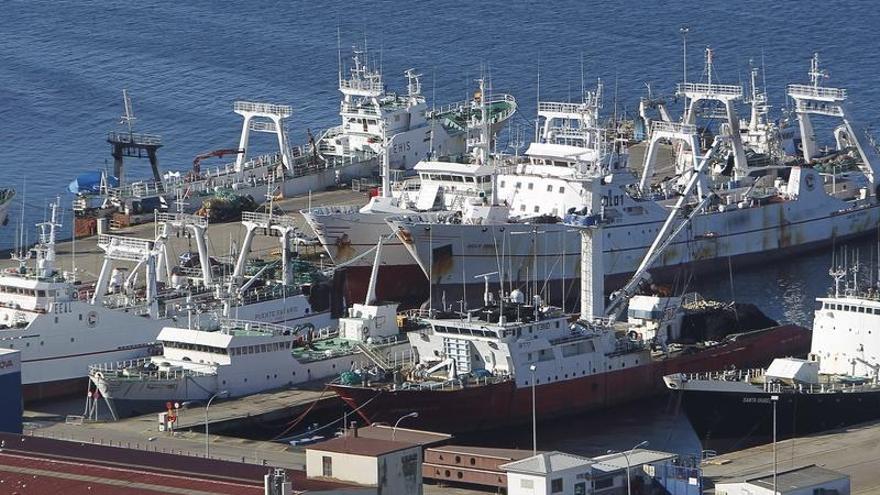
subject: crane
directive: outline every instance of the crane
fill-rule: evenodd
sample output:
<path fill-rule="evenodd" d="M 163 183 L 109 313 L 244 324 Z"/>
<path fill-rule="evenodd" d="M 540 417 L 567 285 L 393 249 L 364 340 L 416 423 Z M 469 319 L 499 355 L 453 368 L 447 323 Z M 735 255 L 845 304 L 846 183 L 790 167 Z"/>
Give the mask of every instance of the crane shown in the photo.
<path fill-rule="evenodd" d="M 246 151 L 243 149 L 234 148 L 232 149 L 222 149 L 201 153 L 196 156 L 193 161 L 193 174 L 197 176 L 200 175 L 200 162 L 204 159 L 218 157 L 216 158 L 221 158 L 226 155 L 231 154 L 239 155 Z"/>
<path fill-rule="evenodd" d="M 710 158 L 724 140 L 723 136 L 716 136 L 712 145 L 692 171 L 687 183 L 678 200 L 657 235 L 638 268 L 628 282 L 619 290 L 614 293 L 605 314 L 613 321 L 618 320 L 630 298 L 634 295 L 640 284 L 649 277 L 648 270 L 667 247 L 684 228 L 711 200 L 712 194 L 706 194 L 686 217 L 668 234 L 693 190 L 698 184 Z"/>

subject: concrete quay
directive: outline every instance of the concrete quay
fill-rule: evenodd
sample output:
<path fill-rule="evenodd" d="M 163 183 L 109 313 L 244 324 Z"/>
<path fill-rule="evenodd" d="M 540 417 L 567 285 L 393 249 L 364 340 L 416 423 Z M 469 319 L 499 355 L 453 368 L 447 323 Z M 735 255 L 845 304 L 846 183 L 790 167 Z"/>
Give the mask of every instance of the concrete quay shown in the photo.
<path fill-rule="evenodd" d="M 873 494 L 880 493 L 880 421 L 814 435 L 777 442 L 777 470 L 779 471 L 813 464 L 849 475 L 851 479 L 853 494 Z M 768 444 L 717 456 L 703 462 L 703 474 L 708 487 L 718 483 L 771 473 L 773 469 L 773 444 Z M 712 488 L 705 493 L 715 493 Z"/>

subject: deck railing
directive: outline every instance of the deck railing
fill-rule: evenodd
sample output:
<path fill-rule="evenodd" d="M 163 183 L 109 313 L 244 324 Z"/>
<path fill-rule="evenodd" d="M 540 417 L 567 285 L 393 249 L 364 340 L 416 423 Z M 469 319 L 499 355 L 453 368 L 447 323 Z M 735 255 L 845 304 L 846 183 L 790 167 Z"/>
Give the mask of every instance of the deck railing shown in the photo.
<path fill-rule="evenodd" d="M 209 376 L 215 374 L 212 372 L 202 371 L 192 368 L 184 368 L 179 365 L 163 366 L 156 365 L 156 369 L 147 369 L 145 366 L 156 363 L 150 358 L 140 358 L 142 359 L 120 361 L 111 363 L 104 363 L 89 365 L 88 369 L 90 378 L 111 381 L 134 381 L 167 380 L 180 380 L 186 377 L 199 376 Z"/>

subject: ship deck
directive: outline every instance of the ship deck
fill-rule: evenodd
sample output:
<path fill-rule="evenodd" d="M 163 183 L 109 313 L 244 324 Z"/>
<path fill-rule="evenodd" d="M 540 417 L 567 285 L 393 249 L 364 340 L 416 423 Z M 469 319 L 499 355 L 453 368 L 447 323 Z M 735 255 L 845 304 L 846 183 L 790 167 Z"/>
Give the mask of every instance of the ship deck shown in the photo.
<path fill-rule="evenodd" d="M 69 271 L 75 263 L 78 278 L 86 282 L 95 281 L 100 271 L 104 253 L 97 245 L 97 236 L 79 239 L 74 243 L 68 240 L 58 242 L 56 246 L 57 257 L 56 266 L 63 271 Z M 349 189 L 340 190 L 316 192 L 309 197 L 298 197 L 280 200 L 275 203 L 276 207 L 292 216 L 298 228 L 311 237 L 314 233 L 298 211 L 312 204 L 316 206 L 331 204 L 362 206 L 368 200 L 364 192 L 356 192 Z M 208 244 L 211 250 L 217 249 L 221 250 L 229 245 L 229 239 L 244 239 L 245 229 L 239 222 L 212 223 L 207 230 Z M 278 238 L 263 236 L 254 236 L 252 248 L 255 256 L 270 257 L 278 252 Z M 114 229 L 109 233 L 142 238 L 153 238 L 155 234 L 155 224 L 151 222 L 119 229 Z M 195 251 L 195 245 L 185 236 L 170 236 L 170 252 L 179 254 L 188 251 Z M 10 259 L 11 252 L 0 252 L 0 269 L 17 267 L 18 263 Z M 318 257 L 322 251 L 321 246 L 301 248 L 301 255 Z M 124 262 L 116 262 L 117 265 L 126 266 Z M 324 263 L 330 262 L 325 258 Z"/>

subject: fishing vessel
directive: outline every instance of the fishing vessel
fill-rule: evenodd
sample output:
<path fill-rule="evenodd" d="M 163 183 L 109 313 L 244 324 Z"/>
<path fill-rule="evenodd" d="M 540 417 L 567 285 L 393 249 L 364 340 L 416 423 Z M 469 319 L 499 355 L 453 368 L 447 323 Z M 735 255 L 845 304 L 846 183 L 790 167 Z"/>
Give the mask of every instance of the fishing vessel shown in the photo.
<path fill-rule="evenodd" d="M 25 400 L 29 401 L 76 393 L 85 386 L 89 363 L 143 358 L 156 350 L 155 341 L 161 329 L 185 316 L 190 308 L 195 308 L 205 322 L 223 315 L 244 317 L 254 320 L 292 324 L 311 322 L 326 326 L 330 320 L 329 310 L 313 311 L 307 295 L 291 278 L 278 281 L 261 279 L 260 274 L 239 273 L 237 285 L 218 286 L 212 278 L 214 272 L 209 263 L 204 235 L 207 224 L 204 218 L 183 214 L 162 214 L 157 240 L 101 234 L 97 246 L 104 251 L 104 260 L 96 284 L 85 284 L 76 279 L 74 271 L 63 273 L 56 268 L 55 240 L 60 223 L 58 202 L 51 204 L 50 220 L 39 224 L 39 242 L 30 250 L 34 257 L 33 267 L 28 267 L 29 256 L 18 256 L 19 266 L 0 272 L 0 347 L 19 350 L 22 354 L 22 380 Z M 191 230 L 200 248 L 203 272 L 187 274 L 181 267 L 170 264 L 166 240 L 176 229 Z M 269 223 L 254 212 L 252 231 Z M 244 268 L 250 252 L 243 252 L 240 264 Z M 135 282 L 143 276 L 143 285 Z"/>
<path fill-rule="evenodd" d="M 847 270 L 834 270 L 835 288 L 828 296 L 818 298 L 813 322 L 811 350 L 807 359 L 795 359 L 780 351 L 768 368 L 741 368 L 709 372 L 672 374 L 664 378 L 668 388 L 680 395 L 680 404 L 698 435 L 706 445 L 729 441 L 767 443 L 773 438 L 774 401 L 777 438 L 790 438 L 875 420 L 880 416 L 880 342 L 873 332 L 880 329 L 880 299 L 876 288 L 859 286 L 856 269 L 852 270 L 853 279 L 840 288 Z"/>
<path fill-rule="evenodd" d="M 69 394 L 77 383 L 83 383 L 89 362 L 104 359 L 127 359 L 148 355 L 162 323 L 154 318 L 143 316 L 146 308 L 139 304 L 133 304 L 125 309 L 117 309 L 96 301 L 88 301 L 81 297 L 81 285 L 73 280 L 72 274 L 61 273 L 56 269 L 55 238 L 59 226 L 58 205 L 53 203 L 49 220 L 39 224 L 39 241 L 30 252 L 34 255 L 33 267 L 26 266 L 30 256 L 19 256 L 19 267 L 6 269 L 0 275 L 0 347 L 19 350 L 22 358 L 22 382 L 25 401 Z"/>
<path fill-rule="evenodd" d="M 340 59 L 338 81 L 341 98 L 339 115 L 342 123 L 316 136 L 307 128 L 307 143 L 296 146 L 290 144 L 285 121 L 294 113 L 291 106 L 260 102 L 236 101 L 232 109 L 244 119 L 238 147 L 198 154 L 190 171 L 161 172 L 155 155 L 163 143 L 158 135 L 133 132 L 131 102 L 125 92 L 125 130 L 108 135 L 114 158 L 114 173 L 90 173 L 71 183 L 71 190 L 79 195 L 75 204 L 78 215 L 77 233 L 95 233 L 95 217 L 114 215 L 116 223 L 137 223 L 156 209 L 167 211 L 170 204 L 180 198 L 187 200 L 193 210 L 199 208 L 205 199 L 220 196 L 224 198 L 250 196 L 258 203 L 263 203 L 267 187 L 272 195 L 291 196 L 333 187 L 356 178 L 377 176 L 381 148 L 387 144 L 389 165 L 396 170 L 408 170 L 427 156 L 457 157 L 464 154 L 469 137 L 467 125 L 476 109 L 469 101 L 431 109 L 421 91 L 420 75 L 413 69 L 406 70 L 407 90 L 402 94 L 389 91 L 380 68 L 365 51 L 355 50 L 346 74 Z M 149 157 L 153 176 L 148 180 L 127 180 L 123 157 Z M 249 141 L 252 132 L 275 134 L 278 149 L 275 153 L 253 156 Z M 515 101 L 501 101 L 491 110 L 502 121 L 512 115 Z M 209 168 L 201 163 L 208 158 L 222 158 L 227 155 L 235 156 L 235 162 Z"/>
<path fill-rule="evenodd" d="M 311 323 L 294 327 L 239 320 L 221 319 L 216 326 L 201 328 L 164 327 L 157 338 L 163 350 L 162 354 L 147 358 L 89 365 L 89 378 L 108 406 L 114 419 L 162 410 L 168 402 L 206 401 L 217 393 L 228 397 L 239 397 L 329 378 L 353 367 L 363 367 L 373 362 L 363 352 L 367 345 L 371 357 L 392 362 L 406 357 L 404 340 L 398 340 L 398 331 L 392 318 L 393 333 L 388 335 L 370 335 L 370 342 L 347 339 L 334 328 L 315 328 Z"/>
<path fill-rule="evenodd" d="M 300 319 L 293 325 L 280 325 L 228 318 L 194 322 L 190 313 L 187 327 L 168 326 L 163 328 L 157 339 L 164 350 L 160 356 L 89 366 L 89 377 L 100 397 L 107 403 L 114 418 L 160 410 L 169 402 L 204 401 L 217 394 L 238 397 L 314 381 L 324 381 L 356 367 L 378 376 L 409 357 L 409 346 L 403 334 L 408 328 L 397 321 L 397 303 L 380 301 L 376 296 L 376 283 L 383 245 L 380 240 L 377 246 L 368 292 L 363 304 L 352 304 L 347 315 L 331 325 L 330 320 Z"/>
<path fill-rule="evenodd" d="M 15 190 L 11 188 L 0 188 L 0 228 L 8 223 L 8 214 L 14 198 L 15 196 Z"/>
<path fill-rule="evenodd" d="M 691 346 L 668 346 L 665 351 L 653 350 L 649 343 L 653 336 L 642 328 L 594 322 L 573 322 L 557 309 L 519 303 L 515 293 L 513 300 L 470 311 L 464 316 L 426 318 L 424 330 L 409 334 L 409 342 L 417 359 L 414 366 L 402 369 L 382 380 L 361 378 L 358 374 L 343 377 L 342 383 L 332 385 L 336 393 L 368 422 L 391 422 L 414 411 L 420 413 L 412 420 L 417 427 L 434 431 L 454 432 L 488 430 L 529 422 L 531 415 L 531 388 L 535 387 L 537 416 L 541 421 L 605 408 L 665 392 L 662 377 L 671 370 L 690 371 L 723 368 L 734 364 L 767 362 L 778 348 L 795 353 L 803 351 L 808 337 L 802 328 L 792 325 L 780 326 L 731 335 L 714 343 L 706 342 Z M 676 337 L 672 328 L 670 342 Z"/>
<path fill-rule="evenodd" d="M 700 185 L 701 194 L 687 208 L 696 212 L 688 227 L 679 233 L 651 273 L 659 279 L 670 279 L 683 268 L 706 272 L 720 267 L 719 258 L 734 265 L 788 255 L 873 232 L 880 218 L 876 181 L 877 149 L 861 127 L 853 120 L 846 106 L 848 95 L 844 89 L 823 86 L 824 74 L 815 57 L 811 65 L 811 84 L 790 84 L 787 94 L 795 100 L 803 151 L 801 158 L 785 158 L 780 150 L 785 140 L 764 117 L 742 130 L 734 105 L 743 95 L 742 87 L 709 82 L 681 84 L 678 91 L 690 104 L 684 122 L 653 120 L 640 176 L 610 149 L 611 161 L 567 160 L 535 156 L 518 173 L 498 175 L 499 210 L 509 210 L 503 222 L 448 213 L 392 216 L 386 219 L 431 282 L 434 296 L 458 300 L 464 293 L 479 294 L 476 276 L 490 267 L 510 273 L 509 282 L 519 286 L 532 277 L 544 281 L 552 291 L 551 300 L 576 299 L 580 256 L 578 236 L 565 224 L 599 221 L 606 227 L 604 259 L 608 287 L 618 287 L 634 272 L 679 196 L 684 175 L 704 154 L 705 140 L 694 120 L 704 101 L 722 103 L 725 124 L 718 135 L 726 141 L 711 151 L 710 164 Z M 839 148 L 830 155 L 851 157 L 858 164 L 847 174 L 834 173 L 819 151 L 810 119 L 815 115 L 843 119 L 834 134 Z M 678 152 L 671 179 L 652 185 L 660 146 L 670 141 Z M 750 146 L 775 159 L 770 164 L 749 162 Z M 545 116 L 550 120 L 552 105 L 544 105 Z M 598 151 L 585 148 L 582 153 L 595 157 Z M 602 198 L 599 206 L 590 205 L 595 196 Z M 705 199 L 706 208 L 694 208 Z"/>
<path fill-rule="evenodd" d="M 470 154 L 467 161 L 444 161 L 431 156 L 413 166 L 414 176 L 397 181 L 391 181 L 390 142 L 384 147 L 382 166 L 383 180 L 381 190 L 364 206 L 322 206 L 301 210 L 302 214 L 335 264 L 346 269 L 342 273 L 347 287 L 346 294 L 349 300 L 359 299 L 366 290 L 370 267 L 368 255 L 375 245 L 377 236 L 384 232 L 387 237 L 382 269 L 382 280 L 389 284 L 380 287 L 378 291 L 386 297 L 403 302 L 420 302 L 425 299 L 421 291 L 413 289 L 412 280 L 419 280 L 421 276 L 410 255 L 398 239 L 389 235 L 385 217 L 423 211 L 448 211 L 459 212 L 472 206 L 485 204 L 490 201 L 496 165 L 490 157 L 495 135 L 505 121 L 515 112 L 516 104 L 512 96 L 504 94 L 489 94 L 481 78 L 479 90 L 470 104 L 471 115 L 465 126 L 470 133 L 478 132 L 478 139 L 469 139 Z"/>
<path fill-rule="evenodd" d="M 588 287 L 582 293 L 583 318 L 573 322 L 562 310 L 544 305 L 537 287 L 530 298 L 517 289 L 497 299 L 490 290 L 488 278 L 496 273 L 484 274 L 483 306 L 475 310 L 464 309 L 457 314 L 428 312 L 423 330 L 407 335 L 415 357 L 413 364 L 385 375 L 384 379 L 346 375 L 333 389 L 368 422 L 390 421 L 415 411 L 412 421 L 420 428 L 449 432 L 488 430 L 529 422 L 533 414 L 541 421 L 605 408 L 664 392 L 663 375 L 669 370 L 699 370 L 723 368 L 737 363 L 768 362 L 775 352 L 806 353 L 809 333 L 797 325 L 784 325 L 729 334 L 718 340 L 687 345 L 678 343 L 682 319 L 680 300 L 661 298 L 648 299 L 632 306 L 632 322 L 617 322 L 624 301 L 633 295 L 628 289 L 605 312 L 602 266 L 598 260 L 583 262 L 581 275 Z M 583 231 L 584 257 L 601 249 L 603 231 L 591 228 Z"/>

